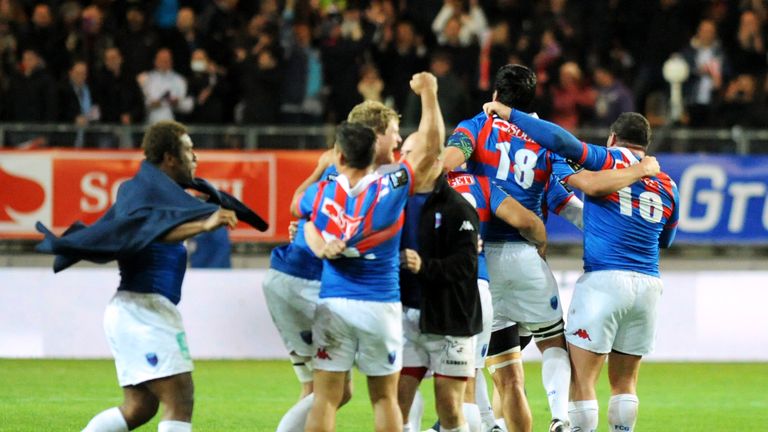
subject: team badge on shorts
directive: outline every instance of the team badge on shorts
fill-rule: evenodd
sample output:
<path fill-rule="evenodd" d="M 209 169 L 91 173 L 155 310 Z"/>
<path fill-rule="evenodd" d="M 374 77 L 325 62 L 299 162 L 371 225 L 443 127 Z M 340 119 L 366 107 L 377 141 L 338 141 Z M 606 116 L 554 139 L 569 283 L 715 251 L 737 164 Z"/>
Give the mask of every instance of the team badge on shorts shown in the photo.
<path fill-rule="evenodd" d="M 156 354 L 157 353 L 151 352 L 144 355 L 147 361 L 150 365 L 154 367 L 158 364 L 158 358 Z"/>
<path fill-rule="evenodd" d="M 396 351 L 393 351 L 388 354 L 388 360 L 391 365 L 393 365 L 394 364 L 396 359 L 397 353 Z"/>
<path fill-rule="evenodd" d="M 312 334 L 311 330 L 302 330 L 304 331 L 300 331 L 300 337 L 305 344 L 310 345 L 312 344 Z"/>
<path fill-rule="evenodd" d="M 550 306 L 551 306 L 553 310 L 557 310 L 558 306 L 558 300 L 557 296 L 552 296 L 550 300 Z"/>

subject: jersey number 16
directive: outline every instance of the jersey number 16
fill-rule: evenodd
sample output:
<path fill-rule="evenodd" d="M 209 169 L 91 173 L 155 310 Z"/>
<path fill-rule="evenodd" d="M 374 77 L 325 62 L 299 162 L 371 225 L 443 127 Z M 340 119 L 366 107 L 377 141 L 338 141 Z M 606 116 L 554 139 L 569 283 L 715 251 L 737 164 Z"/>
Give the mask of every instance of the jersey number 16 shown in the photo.
<path fill-rule="evenodd" d="M 653 192 L 645 191 L 640 194 L 637 200 L 640 216 L 647 221 L 653 223 L 659 223 L 663 215 L 663 204 L 660 196 Z M 633 214 L 633 204 L 632 200 L 631 187 L 626 187 L 618 191 L 620 212 L 623 215 L 631 217 Z"/>

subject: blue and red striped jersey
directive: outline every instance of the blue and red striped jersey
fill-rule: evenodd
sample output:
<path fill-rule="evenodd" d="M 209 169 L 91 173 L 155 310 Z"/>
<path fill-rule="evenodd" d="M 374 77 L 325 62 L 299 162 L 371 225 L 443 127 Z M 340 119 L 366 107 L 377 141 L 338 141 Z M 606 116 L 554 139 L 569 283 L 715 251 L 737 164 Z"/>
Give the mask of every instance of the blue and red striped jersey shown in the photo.
<path fill-rule="evenodd" d="M 472 148 L 472 153 L 467 162 L 467 172 L 488 177 L 508 194 L 537 215 L 542 216 L 542 203 L 545 187 L 553 173 L 564 182 L 577 171 L 563 158 L 541 146 L 520 130 L 516 125 L 496 116 L 490 117 L 482 112 L 472 118 L 460 122 L 449 139 L 447 145 L 461 147 L 469 140 Z M 526 241 L 516 229 L 500 221 L 492 219 L 488 228 L 487 241 Z"/>
<path fill-rule="evenodd" d="M 309 187 L 300 201 L 299 209 L 303 217 L 308 217 L 326 239 L 337 238 L 346 242 L 347 250 L 344 257 L 332 260 L 324 260 L 322 273 L 320 298 L 339 297 L 361 300 L 388 302 L 399 302 L 399 246 L 404 217 L 403 210 L 408 198 L 413 192 L 413 170 L 406 162 L 380 167 L 375 174 L 370 174 L 351 187 L 346 176 L 340 174 L 333 182 L 321 181 Z"/>
<path fill-rule="evenodd" d="M 545 198 L 542 203 L 542 221 L 547 222 L 549 211 L 558 214 L 575 195 L 573 191 L 562 181 L 557 178 L 556 176 L 552 175 L 545 188 Z"/>

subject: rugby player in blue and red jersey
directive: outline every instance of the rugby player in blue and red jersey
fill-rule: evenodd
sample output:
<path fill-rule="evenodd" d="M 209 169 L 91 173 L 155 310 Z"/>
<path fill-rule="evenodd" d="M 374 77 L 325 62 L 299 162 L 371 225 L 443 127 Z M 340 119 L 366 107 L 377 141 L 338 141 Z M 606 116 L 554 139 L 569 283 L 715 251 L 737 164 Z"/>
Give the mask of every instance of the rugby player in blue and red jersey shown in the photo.
<path fill-rule="evenodd" d="M 334 429 L 336 409 L 341 400 L 347 373 L 355 363 L 368 378 L 369 393 L 374 409 L 376 431 L 401 431 L 403 425 L 397 402 L 397 381 L 402 360 L 402 329 L 398 279 L 400 235 L 403 221 L 403 206 L 421 178 L 434 167 L 440 154 L 444 135 L 442 116 L 437 101 L 437 82 L 433 74 L 421 73 L 413 76 L 411 87 L 422 99 L 422 118 L 417 132 L 419 143 L 403 163 L 372 169 L 375 135 L 372 130 L 355 123 L 344 123 L 339 127 L 335 149 L 336 164 L 339 174 L 334 182 L 319 182 L 309 187 L 300 201 L 299 212 L 311 220 L 305 227 L 305 236 L 309 245 L 318 257 L 324 258 L 320 296 L 313 332 L 316 351 L 313 362 L 315 400 L 306 427 L 307 431 L 329 431 Z"/>
<path fill-rule="evenodd" d="M 496 219 L 491 219 L 485 244 L 494 308 L 494 324 L 491 344 L 496 351 L 490 351 L 486 363 L 492 371 L 501 396 L 505 420 L 510 430 L 530 431 L 531 417 L 518 368 L 507 368 L 519 360 L 515 352 L 514 324 L 531 333 L 542 354 L 542 378 L 549 400 L 552 417 L 551 431 L 567 431 L 567 424 L 570 366 L 563 333 L 564 325 L 556 282 L 548 266 L 529 243 L 514 229 Z M 545 186 L 553 173 L 557 178 L 591 195 L 609 194 L 629 185 L 646 175 L 655 173 L 653 158 L 633 167 L 628 171 L 576 171 L 566 160 L 538 144 L 506 118 L 481 113 L 460 123 L 447 143 L 444 165 L 449 171 L 466 162 L 468 172 L 488 176 L 506 192 L 528 209 L 541 216 L 542 199 Z M 528 111 L 535 95 L 536 77 L 532 70 L 520 65 L 506 65 L 499 70 L 496 76 L 494 99 L 506 105 Z"/>
<path fill-rule="evenodd" d="M 573 426 L 585 432 L 597 430 L 598 414 L 595 385 L 607 356 L 611 389 L 608 413 L 610 430 L 632 431 L 637 417 L 638 405 L 636 386 L 641 358 L 652 351 L 655 335 L 657 306 L 663 287 L 658 268 L 660 248 L 669 248 L 675 236 L 678 219 L 678 190 L 674 182 L 663 171 L 602 197 L 586 196 L 584 212 L 584 274 L 577 283 L 569 312 L 566 332 L 574 373 L 572 377 L 572 395 L 569 413 Z M 540 144 L 576 161 L 589 169 L 620 170 L 635 165 L 645 158 L 651 135 L 649 122 L 639 113 L 624 113 L 612 124 L 606 147 L 583 143 L 560 127 L 497 104 L 486 104 L 487 111 L 509 118 Z"/>

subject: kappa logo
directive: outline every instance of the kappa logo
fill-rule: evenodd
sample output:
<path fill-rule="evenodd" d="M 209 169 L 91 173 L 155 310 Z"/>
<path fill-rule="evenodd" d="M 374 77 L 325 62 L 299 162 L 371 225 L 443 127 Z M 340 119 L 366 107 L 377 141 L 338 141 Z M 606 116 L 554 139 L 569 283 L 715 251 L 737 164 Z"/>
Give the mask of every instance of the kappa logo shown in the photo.
<path fill-rule="evenodd" d="M 338 228 L 342 235 L 342 239 L 349 239 L 354 235 L 363 219 L 362 217 L 351 217 L 346 214 L 343 207 L 331 199 L 326 197 L 323 202 L 321 213 L 327 216 Z"/>
<path fill-rule="evenodd" d="M 582 339 L 592 341 L 587 330 L 583 329 L 578 329 L 571 334 L 574 335 Z"/>
<path fill-rule="evenodd" d="M 475 230 L 474 226 L 470 221 L 466 220 L 465 219 L 459 229 L 459 231 L 473 231 Z"/>
<path fill-rule="evenodd" d="M 323 360 L 333 360 L 327 352 L 325 347 L 319 347 L 317 350 L 315 357 L 318 359 Z"/>
<path fill-rule="evenodd" d="M 4 186 L 0 190 L 0 222 L 14 222 L 23 214 L 33 213 L 41 208 L 45 201 L 45 188 L 37 182 L 28 178 L 17 176 L 5 170 L 0 165 L 0 184 Z"/>

